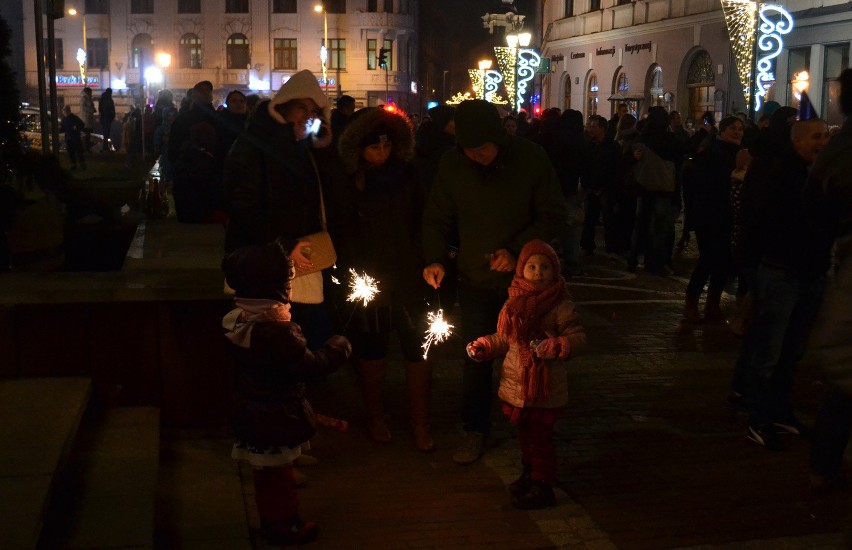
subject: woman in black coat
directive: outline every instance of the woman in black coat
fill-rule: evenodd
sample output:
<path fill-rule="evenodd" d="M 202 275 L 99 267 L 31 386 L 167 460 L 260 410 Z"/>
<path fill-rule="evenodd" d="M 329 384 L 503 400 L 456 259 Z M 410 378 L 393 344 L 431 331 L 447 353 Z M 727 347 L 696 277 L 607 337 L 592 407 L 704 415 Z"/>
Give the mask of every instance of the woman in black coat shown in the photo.
<path fill-rule="evenodd" d="M 422 268 L 419 237 L 425 194 L 413 165 L 414 145 L 412 129 L 407 117 L 371 107 L 356 113 L 339 140 L 340 159 L 350 178 L 339 192 L 338 203 L 348 205 L 347 209 L 332 217 L 335 221 L 332 235 L 338 246 L 338 266 L 365 272 L 380 282 L 380 291 L 372 302 L 355 310 L 352 325 L 353 354 L 356 358 L 359 378 L 368 415 L 370 436 L 377 442 L 390 443 L 391 436 L 385 422 L 382 399 L 383 385 L 388 365 L 388 349 L 392 333 L 398 337 L 406 364 L 406 374 L 411 416 L 416 447 L 423 452 L 431 451 L 434 446 L 429 430 L 428 420 L 431 367 L 424 359 L 421 344 L 425 328 L 426 298 L 425 287 L 419 278 Z"/>

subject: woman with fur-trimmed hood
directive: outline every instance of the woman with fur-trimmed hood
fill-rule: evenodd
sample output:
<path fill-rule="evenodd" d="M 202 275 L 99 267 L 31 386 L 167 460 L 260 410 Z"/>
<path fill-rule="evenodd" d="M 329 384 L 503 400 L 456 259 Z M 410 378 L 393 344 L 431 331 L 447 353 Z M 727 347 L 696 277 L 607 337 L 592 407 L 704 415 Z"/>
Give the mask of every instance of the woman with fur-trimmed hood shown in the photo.
<path fill-rule="evenodd" d="M 367 273 L 380 282 L 380 291 L 370 305 L 356 308 L 350 330 L 360 383 L 368 415 L 370 436 L 377 442 L 387 443 L 392 440 L 384 418 L 382 390 L 388 364 L 387 352 L 391 333 L 397 332 L 405 360 L 412 423 L 416 447 L 423 452 L 431 451 L 434 446 L 429 430 L 428 419 L 431 368 L 422 356 L 421 342 L 425 326 L 426 302 L 420 276 L 422 265 L 419 238 L 424 199 L 412 161 L 414 154 L 413 130 L 407 117 L 376 108 L 368 108 L 357 112 L 339 140 L 339 151 L 348 179 L 335 198 L 336 203 L 347 206 L 333 216 L 332 236 L 338 251 L 338 265 Z"/>

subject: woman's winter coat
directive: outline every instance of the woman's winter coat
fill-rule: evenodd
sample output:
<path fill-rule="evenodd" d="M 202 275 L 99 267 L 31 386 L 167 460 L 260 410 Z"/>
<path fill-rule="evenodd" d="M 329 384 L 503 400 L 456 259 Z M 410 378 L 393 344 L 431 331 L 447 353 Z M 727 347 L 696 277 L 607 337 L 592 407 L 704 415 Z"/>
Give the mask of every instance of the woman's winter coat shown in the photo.
<path fill-rule="evenodd" d="M 267 108 L 267 102 L 262 102 L 250 120 L 247 131 L 236 139 L 225 161 L 224 174 L 225 197 L 230 219 L 226 233 L 225 251 L 229 252 L 246 245 L 269 242 L 279 237 L 294 239 L 322 230 L 320 198 L 320 181 L 312 155 L 310 139 L 296 141 L 292 124 L 282 124 L 272 119 Z"/>

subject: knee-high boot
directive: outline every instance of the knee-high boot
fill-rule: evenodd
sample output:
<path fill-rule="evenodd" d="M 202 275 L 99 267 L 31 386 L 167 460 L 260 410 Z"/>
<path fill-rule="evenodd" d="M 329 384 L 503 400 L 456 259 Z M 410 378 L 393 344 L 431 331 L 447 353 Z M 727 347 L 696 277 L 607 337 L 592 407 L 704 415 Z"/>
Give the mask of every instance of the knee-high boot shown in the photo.
<path fill-rule="evenodd" d="M 358 359 L 357 364 L 358 376 L 367 415 L 369 434 L 374 441 L 381 443 L 388 443 L 393 440 L 386 424 L 383 401 L 383 391 L 388 365 L 388 359 L 374 360 Z"/>
<path fill-rule="evenodd" d="M 420 362 L 406 362 L 406 379 L 408 392 L 411 423 L 416 447 L 420 452 L 431 452 L 434 448 L 434 442 L 430 432 L 429 421 L 432 368 L 428 361 Z"/>

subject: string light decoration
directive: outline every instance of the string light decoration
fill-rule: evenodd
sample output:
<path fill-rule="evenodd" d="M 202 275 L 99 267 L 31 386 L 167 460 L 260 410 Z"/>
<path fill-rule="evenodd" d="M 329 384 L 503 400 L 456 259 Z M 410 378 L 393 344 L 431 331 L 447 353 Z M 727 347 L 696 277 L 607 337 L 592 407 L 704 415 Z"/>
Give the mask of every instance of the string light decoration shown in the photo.
<path fill-rule="evenodd" d="M 783 35 L 790 33 L 793 27 L 793 18 L 784 7 L 773 4 L 764 4 L 751 0 L 721 0 L 727 28 L 734 53 L 738 72 L 747 104 L 751 106 L 755 112 L 759 111 L 770 87 L 775 81 L 773 69 L 773 61 L 783 50 Z M 760 54 L 755 53 L 755 43 Z M 770 14 L 776 14 L 775 19 Z"/>
<path fill-rule="evenodd" d="M 520 111 L 523 105 L 528 83 L 534 76 L 541 62 L 541 57 L 535 50 L 529 49 L 520 49 L 517 58 L 518 62 L 516 74 L 517 85 L 516 99 L 517 105 L 516 110 Z"/>
<path fill-rule="evenodd" d="M 505 105 L 509 103 L 496 93 L 500 84 L 503 80 L 503 77 L 499 71 L 493 70 L 487 70 L 484 74 L 485 79 L 484 82 L 485 89 L 484 96 L 485 100 L 493 104 Z"/>
<path fill-rule="evenodd" d="M 473 99 L 470 94 L 470 92 L 463 92 L 465 93 L 458 92 L 450 99 L 446 101 L 446 105 L 457 105 L 465 101 Z"/>
<path fill-rule="evenodd" d="M 468 69 L 468 71 L 475 97 L 479 99 L 483 98 L 484 94 L 484 75 L 482 70 L 476 69 Z"/>
<path fill-rule="evenodd" d="M 503 81 L 507 94 L 508 102 L 513 105 L 515 104 L 515 94 L 516 90 L 515 79 L 515 69 L 517 61 L 518 48 L 504 47 L 495 47 L 494 49 L 498 64 L 499 69 L 503 77 Z"/>
<path fill-rule="evenodd" d="M 443 310 L 440 309 L 436 312 L 428 312 L 427 317 L 428 327 L 425 332 L 426 338 L 421 347 L 424 348 L 423 359 L 427 359 L 430 347 L 435 343 L 440 343 L 446 340 L 452 333 L 453 325 L 448 324 L 443 315 Z"/>

